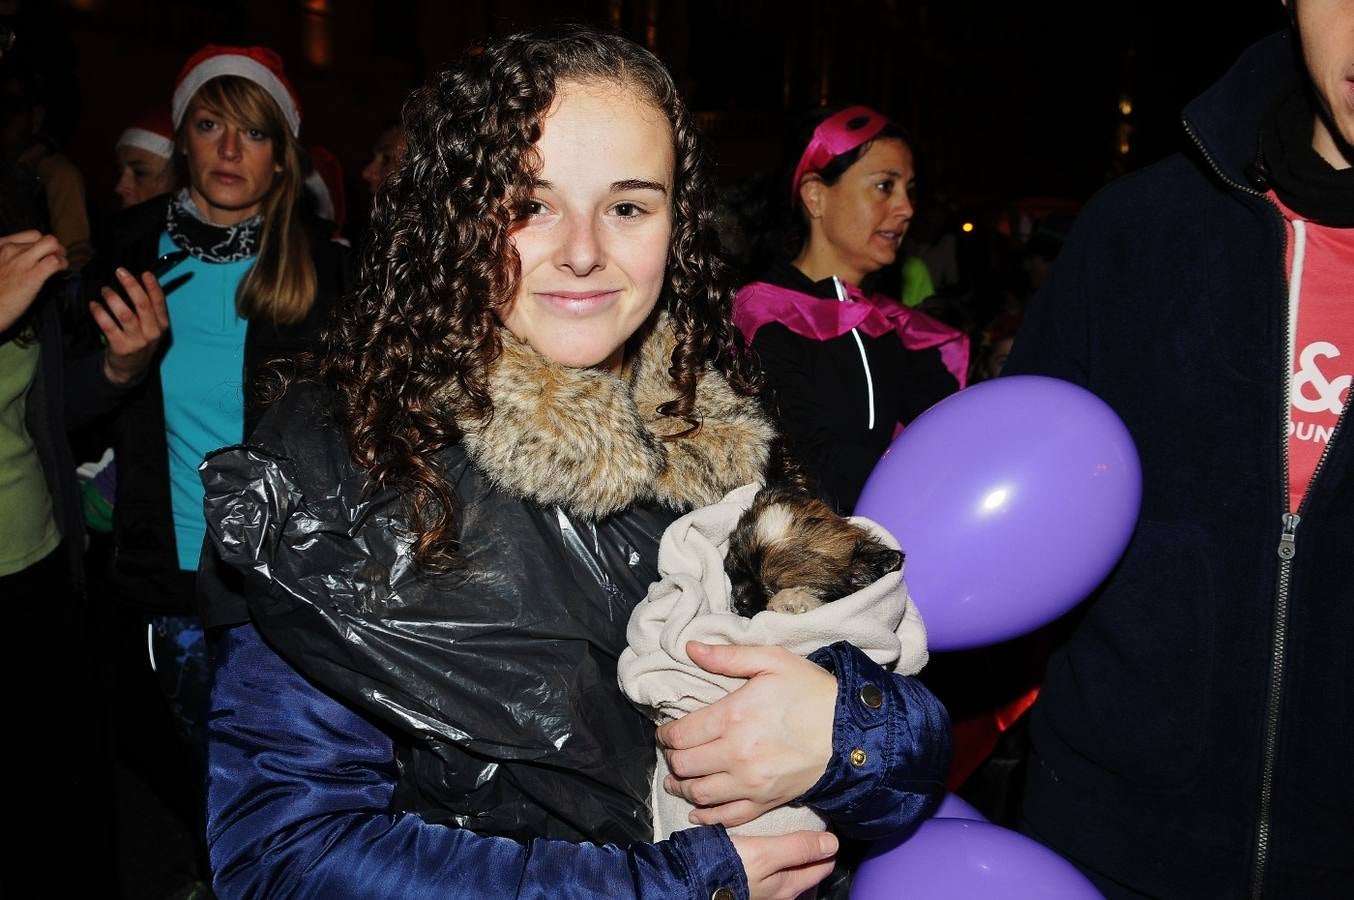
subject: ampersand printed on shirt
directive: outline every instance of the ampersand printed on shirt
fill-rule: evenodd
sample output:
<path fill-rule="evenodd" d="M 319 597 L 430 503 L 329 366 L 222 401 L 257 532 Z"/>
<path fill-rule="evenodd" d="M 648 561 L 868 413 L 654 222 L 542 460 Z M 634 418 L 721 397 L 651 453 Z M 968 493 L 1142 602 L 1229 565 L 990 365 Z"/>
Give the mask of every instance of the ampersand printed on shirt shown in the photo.
<path fill-rule="evenodd" d="M 1299 410 L 1310 413 L 1328 412 L 1338 416 L 1342 411 L 1344 400 L 1342 396 L 1350 388 L 1354 375 L 1346 374 L 1328 380 L 1318 363 L 1318 358 L 1334 359 L 1341 355 L 1339 349 L 1329 342 L 1319 341 L 1310 344 L 1302 351 L 1299 361 L 1299 370 L 1295 375 L 1292 387 L 1292 404 Z M 1313 397 L 1308 394 L 1309 387 L 1316 393 Z"/>

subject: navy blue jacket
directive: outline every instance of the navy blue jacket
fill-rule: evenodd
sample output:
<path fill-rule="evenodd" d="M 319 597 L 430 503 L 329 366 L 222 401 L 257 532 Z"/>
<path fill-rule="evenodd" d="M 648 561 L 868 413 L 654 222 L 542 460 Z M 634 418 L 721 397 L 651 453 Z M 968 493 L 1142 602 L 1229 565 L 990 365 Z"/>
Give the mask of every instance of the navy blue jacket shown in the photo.
<path fill-rule="evenodd" d="M 208 836 L 216 893 L 221 897 L 304 897 L 384 900 L 388 898 L 676 898 L 706 900 L 722 886 L 746 900 L 748 889 L 743 867 L 721 825 L 690 828 L 658 844 L 602 845 L 543 839 L 522 842 L 427 822 L 417 814 L 400 811 L 395 795 L 399 774 L 394 739 L 369 719 L 312 684 L 267 646 L 251 624 L 225 630 L 220 641 L 209 731 L 212 749 L 208 780 L 211 827 Z M 916 679 L 890 675 L 850 645 L 836 644 L 810 657 L 834 672 L 840 682 L 833 729 L 833 758 L 821 780 L 801 798 L 849 838 L 876 838 L 920 819 L 948 763 L 948 742 L 921 738 L 945 730 L 944 712 Z M 858 699 L 866 683 L 882 687 L 885 701 L 875 710 Z M 857 768 L 846 761 L 851 749 L 865 749 L 867 764 Z"/>
<path fill-rule="evenodd" d="M 1295 89 L 1305 76 L 1289 34 L 1276 35 L 1250 49 L 1221 81 L 1185 109 L 1192 149 L 1106 187 L 1085 210 L 1017 339 L 1006 373 L 1053 375 L 1086 386 L 1108 402 L 1126 422 L 1142 456 L 1144 489 L 1141 519 L 1124 559 L 1087 608 L 1069 642 L 1052 657 L 1032 721 L 1034 749 L 1024 811 L 1031 830 L 1066 855 L 1144 894 L 1165 897 L 1348 897 L 1354 887 L 1354 449 L 1347 424 L 1337 431 L 1302 509 L 1291 561 L 1279 559 L 1285 491 L 1287 401 L 1285 227 L 1252 166 L 1273 100 Z"/>

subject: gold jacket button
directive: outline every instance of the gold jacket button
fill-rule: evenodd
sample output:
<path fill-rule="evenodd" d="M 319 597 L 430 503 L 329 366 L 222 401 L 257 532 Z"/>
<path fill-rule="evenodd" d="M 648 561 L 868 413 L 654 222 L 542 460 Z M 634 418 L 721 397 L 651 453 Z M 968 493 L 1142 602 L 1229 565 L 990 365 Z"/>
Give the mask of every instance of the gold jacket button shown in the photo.
<path fill-rule="evenodd" d="M 714 891 L 711 896 L 711 900 L 736 900 L 735 892 L 731 889 L 726 887 L 721 887 Z"/>
<path fill-rule="evenodd" d="M 867 683 L 860 688 L 859 696 L 860 701 L 866 706 L 871 709 L 878 709 L 881 707 L 883 698 L 881 690 L 875 685 Z"/>
<path fill-rule="evenodd" d="M 861 748 L 855 748 L 850 751 L 849 758 L 850 763 L 855 767 L 861 767 L 865 765 L 868 759 L 866 751 Z"/>

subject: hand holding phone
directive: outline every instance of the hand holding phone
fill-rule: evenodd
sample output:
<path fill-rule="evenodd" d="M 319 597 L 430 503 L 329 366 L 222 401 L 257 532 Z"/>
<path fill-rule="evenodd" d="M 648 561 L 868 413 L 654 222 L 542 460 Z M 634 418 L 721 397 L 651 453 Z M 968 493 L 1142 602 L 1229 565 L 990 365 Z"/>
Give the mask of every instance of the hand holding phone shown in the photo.
<path fill-rule="evenodd" d="M 120 384 L 129 384 L 139 379 L 151 362 L 162 336 L 170 325 L 164 293 L 158 281 L 157 273 L 164 274 L 188 257 L 187 251 L 174 251 L 162 256 L 138 279 L 125 268 L 118 268 L 114 274 L 125 297 L 111 287 L 105 286 L 100 289 L 101 302 L 90 302 L 89 308 L 106 341 L 103 370 L 109 381 Z"/>

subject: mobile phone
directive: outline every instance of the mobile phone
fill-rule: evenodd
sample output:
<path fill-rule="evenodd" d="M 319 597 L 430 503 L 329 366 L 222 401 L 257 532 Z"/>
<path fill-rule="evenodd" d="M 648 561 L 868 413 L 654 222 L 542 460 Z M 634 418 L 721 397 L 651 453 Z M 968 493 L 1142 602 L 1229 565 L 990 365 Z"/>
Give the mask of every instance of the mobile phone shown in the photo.
<path fill-rule="evenodd" d="M 148 267 L 148 271 L 158 280 L 189 257 L 189 251 L 180 249 L 168 252 L 160 256 Z"/>

